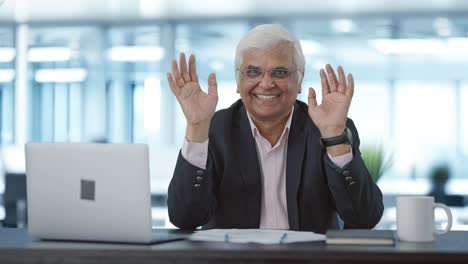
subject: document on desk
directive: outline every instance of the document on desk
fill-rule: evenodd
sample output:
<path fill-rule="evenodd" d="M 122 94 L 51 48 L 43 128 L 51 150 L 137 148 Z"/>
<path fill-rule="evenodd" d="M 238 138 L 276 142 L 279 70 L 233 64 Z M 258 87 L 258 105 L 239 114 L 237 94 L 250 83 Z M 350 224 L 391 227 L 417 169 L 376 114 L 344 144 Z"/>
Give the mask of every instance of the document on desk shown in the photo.
<path fill-rule="evenodd" d="M 201 241 L 227 242 L 230 243 L 248 243 L 271 244 L 279 244 L 301 242 L 324 241 L 326 237 L 324 235 L 311 232 L 280 230 L 252 229 L 210 229 L 212 230 L 197 231 L 189 237 L 190 240 Z"/>

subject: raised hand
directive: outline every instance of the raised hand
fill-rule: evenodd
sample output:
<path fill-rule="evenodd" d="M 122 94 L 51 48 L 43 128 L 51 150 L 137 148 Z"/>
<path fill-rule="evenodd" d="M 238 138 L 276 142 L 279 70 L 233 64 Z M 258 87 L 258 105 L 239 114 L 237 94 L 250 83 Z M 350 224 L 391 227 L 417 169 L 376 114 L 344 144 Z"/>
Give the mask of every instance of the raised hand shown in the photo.
<path fill-rule="evenodd" d="M 332 67 L 328 64 L 326 67 L 327 75 L 323 69 L 320 70 L 321 83 L 322 87 L 322 101 L 320 105 L 317 104 L 315 88 L 309 88 L 308 104 L 309 108 L 308 112 L 313 121 L 319 129 L 323 138 L 336 136 L 342 134 L 346 126 L 346 121 L 348 112 L 354 91 L 354 81 L 351 74 L 347 75 L 347 81 L 342 66 L 338 66 L 338 80 Z"/>
<path fill-rule="evenodd" d="M 167 77 L 171 90 L 176 97 L 182 109 L 188 125 L 186 135 L 188 140 L 200 141 L 208 137 L 208 126 L 215 111 L 218 99 L 216 78 L 215 74 L 210 74 L 208 81 L 208 93 L 204 92 L 199 85 L 195 62 L 195 56 L 191 55 L 189 59 L 188 70 L 185 55 L 184 53 L 180 53 L 179 62 L 179 66 L 176 60 L 173 60 L 172 65 L 172 74 L 167 72 Z"/>

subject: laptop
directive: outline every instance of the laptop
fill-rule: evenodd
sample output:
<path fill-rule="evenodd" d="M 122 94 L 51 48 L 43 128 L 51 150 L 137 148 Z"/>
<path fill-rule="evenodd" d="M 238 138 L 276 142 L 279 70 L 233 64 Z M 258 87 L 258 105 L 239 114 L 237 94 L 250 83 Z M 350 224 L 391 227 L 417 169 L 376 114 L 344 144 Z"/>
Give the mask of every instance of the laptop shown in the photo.
<path fill-rule="evenodd" d="M 101 242 L 138 243 L 148 244 L 185 239 L 188 235 L 178 230 L 160 229 L 152 230 L 150 187 L 149 158 L 148 147 L 144 144 L 98 144 L 76 143 L 30 143 L 25 146 L 26 161 L 28 220 L 28 227 L 30 235 L 37 238 L 52 240 L 92 241 Z"/>

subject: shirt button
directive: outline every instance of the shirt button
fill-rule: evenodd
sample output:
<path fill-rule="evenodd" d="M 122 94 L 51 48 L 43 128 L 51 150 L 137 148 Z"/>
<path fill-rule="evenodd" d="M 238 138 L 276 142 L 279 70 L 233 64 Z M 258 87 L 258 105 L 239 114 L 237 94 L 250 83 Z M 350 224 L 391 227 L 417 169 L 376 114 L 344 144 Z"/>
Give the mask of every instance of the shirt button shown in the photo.
<path fill-rule="evenodd" d="M 349 176 L 344 178 L 346 179 L 345 180 L 349 182 L 353 180 L 353 178 Z"/>
<path fill-rule="evenodd" d="M 201 182 L 203 179 L 203 177 L 199 176 L 197 176 L 196 179 L 196 181 Z"/>
<path fill-rule="evenodd" d="M 350 176 L 350 172 L 347 170 L 346 170 L 342 172 L 342 175 L 346 177 Z"/>
<path fill-rule="evenodd" d="M 192 185 L 196 188 L 199 188 L 201 185 L 197 183 L 197 184 Z"/>
<path fill-rule="evenodd" d="M 204 171 L 200 169 L 196 171 L 197 175 L 203 175 L 204 173 Z"/>

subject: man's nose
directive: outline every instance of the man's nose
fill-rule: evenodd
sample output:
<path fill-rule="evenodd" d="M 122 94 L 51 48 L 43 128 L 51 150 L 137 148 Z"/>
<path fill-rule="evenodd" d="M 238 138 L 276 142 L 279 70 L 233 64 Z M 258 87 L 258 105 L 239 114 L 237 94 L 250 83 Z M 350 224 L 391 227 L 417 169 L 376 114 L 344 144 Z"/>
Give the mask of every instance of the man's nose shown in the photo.
<path fill-rule="evenodd" d="M 262 78 L 261 76 L 260 85 L 265 88 L 269 88 L 274 87 L 274 80 L 271 76 L 269 72 L 264 72 Z"/>

